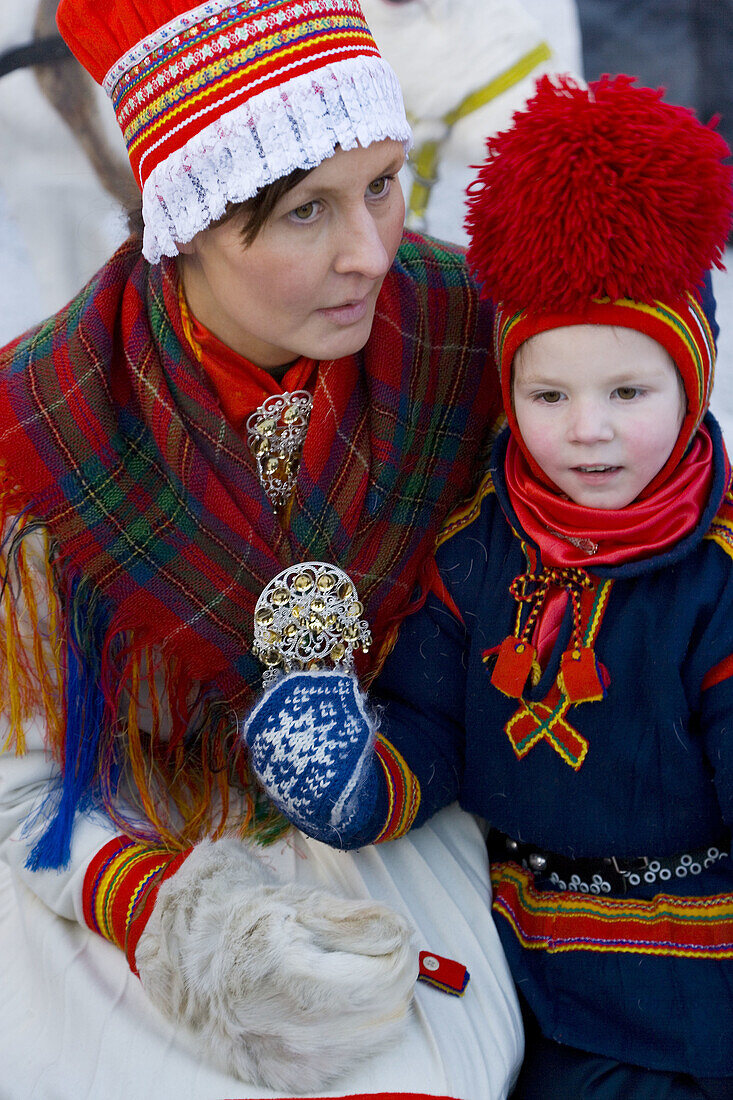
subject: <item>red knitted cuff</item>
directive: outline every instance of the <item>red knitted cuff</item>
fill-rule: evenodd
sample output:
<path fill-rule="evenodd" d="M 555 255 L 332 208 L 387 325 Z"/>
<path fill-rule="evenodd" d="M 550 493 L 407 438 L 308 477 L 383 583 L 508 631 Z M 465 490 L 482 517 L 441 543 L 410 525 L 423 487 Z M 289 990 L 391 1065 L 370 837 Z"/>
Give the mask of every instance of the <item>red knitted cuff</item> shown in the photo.
<path fill-rule="evenodd" d="M 375 750 L 383 768 L 387 786 L 389 805 L 389 811 L 386 822 L 382 830 L 376 838 L 375 843 L 395 839 L 407 833 L 413 824 L 419 808 L 421 796 L 419 783 L 401 755 L 379 732 L 376 737 Z"/>
<path fill-rule="evenodd" d="M 160 885 L 178 870 L 191 851 L 173 853 L 161 847 L 148 847 L 120 835 L 107 843 L 92 859 L 86 871 L 83 889 L 83 903 L 84 919 L 90 928 L 122 949 L 125 953 L 132 972 L 138 975 L 135 963 L 135 950 L 153 909 Z"/>

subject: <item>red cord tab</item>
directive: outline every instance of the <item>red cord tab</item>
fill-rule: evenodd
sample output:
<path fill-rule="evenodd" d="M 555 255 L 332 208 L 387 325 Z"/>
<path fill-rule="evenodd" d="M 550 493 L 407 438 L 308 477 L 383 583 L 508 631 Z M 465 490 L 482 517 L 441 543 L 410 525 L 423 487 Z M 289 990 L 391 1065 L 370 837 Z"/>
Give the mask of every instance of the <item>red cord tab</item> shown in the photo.
<path fill-rule="evenodd" d="M 491 683 L 504 694 L 513 698 L 521 698 L 527 679 L 530 674 L 536 655 L 536 650 L 529 642 L 521 640 L 514 636 L 507 636 L 500 646 L 495 666 L 491 675 Z"/>
<path fill-rule="evenodd" d="M 566 651 L 562 656 L 560 674 L 558 685 L 572 704 L 602 700 L 605 693 L 594 650 L 589 646 Z"/>
<path fill-rule="evenodd" d="M 470 975 L 467 969 L 463 964 L 428 951 L 421 951 L 419 955 L 419 972 L 418 979 L 455 996 L 462 996 L 470 979 Z"/>

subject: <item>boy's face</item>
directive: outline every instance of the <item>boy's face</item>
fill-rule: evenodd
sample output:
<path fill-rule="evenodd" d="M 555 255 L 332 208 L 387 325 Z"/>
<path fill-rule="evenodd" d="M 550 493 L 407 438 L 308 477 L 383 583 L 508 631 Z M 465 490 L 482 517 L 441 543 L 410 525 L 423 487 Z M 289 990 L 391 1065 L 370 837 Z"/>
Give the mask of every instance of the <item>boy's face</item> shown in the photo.
<path fill-rule="evenodd" d="M 687 406 L 681 381 L 670 355 L 660 344 L 638 330 L 601 325 L 576 325 L 540 332 L 521 346 L 513 362 L 513 405 L 521 436 L 535 461 L 558 488 L 579 505 L 602 509 L 620 509 L 632 502 L 663 467 L 676 442 Z"/>

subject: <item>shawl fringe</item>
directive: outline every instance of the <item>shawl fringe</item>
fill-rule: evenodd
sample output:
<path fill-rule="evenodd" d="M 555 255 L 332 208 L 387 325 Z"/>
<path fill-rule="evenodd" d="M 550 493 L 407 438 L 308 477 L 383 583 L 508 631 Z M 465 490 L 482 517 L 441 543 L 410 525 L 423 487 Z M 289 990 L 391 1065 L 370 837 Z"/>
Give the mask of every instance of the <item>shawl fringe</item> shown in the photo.
<path fill-rule="evenodd" d="M 8 720 L 8 729 L 0 751 L 26 752 L 25 726 L 40 713 L 45 723 L 47 745 L 60 767 L 60 778 L 29 824 L 44 820 L 44 829 L 29 854 L 28 865 L 31 870 L 62 867 L 68 864 L 75 813 L 102 809 L 129 838 L 181 850 L 205 836 L 218 837 L 229 828 L 267 845 L 290 827 L 250 778 L 245 750 L 237 735 L 236 715 L 218 699 L 198 694 L 191 702 L 190 680 L 176 656 L 167 661 L 150 646 L 132 646 L 128 636 L 116 632 L 103 597 L 89 580 L 68 575 L 44 526 L 24 511 L 13 517 L 7 510 L 18 506 L 17 495 L 7 490 L 0 504 L 5 534 L 0 551 L 0 597 L 4 622 L 0 634 L 0 707 Z M 45 583 L 48 599 L 45 619 L 39 612 L 38 578 L 30 567 L 27 539 L 43 533 Z M 232 806 L 231 786 L 237 790 L 236 808 Z"/>

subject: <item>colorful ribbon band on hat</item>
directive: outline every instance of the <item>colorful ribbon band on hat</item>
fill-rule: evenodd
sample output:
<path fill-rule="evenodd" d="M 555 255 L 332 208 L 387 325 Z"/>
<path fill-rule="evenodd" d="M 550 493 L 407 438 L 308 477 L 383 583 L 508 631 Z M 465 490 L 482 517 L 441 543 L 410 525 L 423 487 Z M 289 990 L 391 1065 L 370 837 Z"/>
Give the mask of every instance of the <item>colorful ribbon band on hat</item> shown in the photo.
<path fill-rule="evenodd" d="M 223 216 L 230 204 L 244 202 L 265 186 L 299 168 L 312 170 L 339 147 L 349 149 L 387 139 L 399 141 L 408 149 L 412 139 L 397 78 L 376 47 L 357 0 L 213 0 L 184 11 L 187 0 L 128 0 L 134 12 L 126 11 L 127 0 L 107 0 L 100 10 L 89 0 L 77 0 L 83 11 L 62 0 L 59 10 L 59 28 L 81 62 L 104 87 L 113 104 L 126 143 L 133 171 L 143 193 L 144 255 L 153 264 Z"/>
<path fill-rule="evenodd" d="M 107 74 L 104 85 L 112 100 L 136 176 L 142 185 L 156 163 L 166 159 L 167 152 L 184 144 L 186 131 L 193 133 L 251 97 L 295 77 L 348 58 L 379 55 L 358 4 L 351 0 L 306 0 L 302 2 L 224 3 L 220 0 L 203 5 L 183 15 L 134 47 Z"/>

